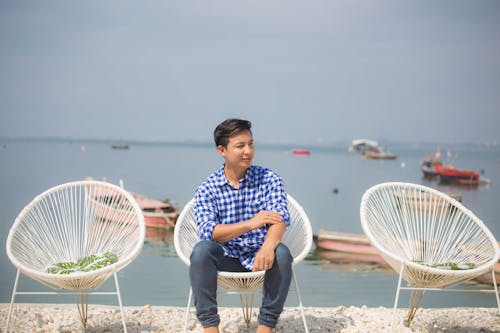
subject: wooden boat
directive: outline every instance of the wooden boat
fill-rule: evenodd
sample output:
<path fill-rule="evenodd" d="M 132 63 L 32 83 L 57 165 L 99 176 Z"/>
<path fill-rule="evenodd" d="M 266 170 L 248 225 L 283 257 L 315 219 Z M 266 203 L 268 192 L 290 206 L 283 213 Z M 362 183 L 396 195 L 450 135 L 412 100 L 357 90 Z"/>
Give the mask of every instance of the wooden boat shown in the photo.
<path fill-rule="evenodd" d="M 374 247 L 371 246 L 366 236 L 362 234 L 347 233 L 330 231 L 320 229 L 319 233 L 314 238 L 317 248 L 321 250 L 317 255 L 320 258 L 334 262 L 367 263 L 373 263 L 383 266 L 387 266 L 386 262 Z M 478 277 L 473 280 L 483 283 L 492 284 L 492 278 L 491 271 Z M 497 285 L 500 285 L 500 262 L 498 262 L 494 269 Z"/>
<path fill-rule="evenodd" d="M 129 191 L 129 192 L 136 201 L 141 209 L 144 217 L 145 227 L 164 228 L 173 228 L 179 215 L 179 209 L 173 202 L 167 199 L 163 201 L 152 199 L 140 194 Z M 98 216 L 109 218 L 110 215 L 105 212 L 111 204 L 114 213 L 112 216 L 118 220 L 122 219 L 126 219 L 126 215 L 129 214 L 124 208 L 122 203 L 118 200 L 115 200 L 115 196 L 113 191 L 109 191 L 105 193 L 99 193 L 93 197 L 92 203 L 93 209 Z M 123 180 L 120 180 L 120 187 L 124 188 Z M 87 179 L 92 179 L 91 177 L 87 177 Z"/>
<path fill-rule="evenodd" d="M 344 264 L 348 263 L 352 265 L 363 264 L 376 264 L 380 266 L 387 266 L 387 264 L 381 256 L 377 255 L 371 255 L 355 253 L 341 252 L 320 249 L 315 255 L 320 259 L 327 260 L 331 262 L 340 263 Z"/>
<path fill-rule="evenodd" d="M 365 235 L 348 233 L 343 232 L 329 231 L 321 229 L 315 239 L 316 245 L 319 249 L 344 253 L 355 254 L 365 256 L 363 259 L 370 259 L 376 262 L 383 260 L 379 253 L 370 243 Z M 367 258 L 366 256 L 371 256 Z"/>
<path fill-rule="evenodd" d="M 491 272 L 488 272 L 476 278 L 475 280 L 482 283 L 491 284 L 492 282 L 492 276 Z M 496 283 L 498 285 L 500 285 L 500 261 L 495 264 L 494 268 Z M 499 247 L 500 245 L 500 240 L 498 243 Z"/>
<path fill-rule="evenodd" d="M 359 254 L 378 255 L 378 251 L 369 244 L 352 243 L 344 241 L 331 239 L 326 240 L 324 239 L 317 239 L 317 246 L 323 249 L 332 251 Z"/>
<path fill-rule="evenodd" d="M 292 149 L 292 154 L 297 155 L 310 155 L 310 151 L 306 149 Z"/>
<path fill-rule="evenodd" d="M 169 200 L 161 201 L 154 199 L 148 198 L 142 195 L 136 193 L 130 192 L 131 194 L 137 202 L 143 213 L 146 227 L 165 228 L 173 228 L 179 215 L 179 209 Z"/>
<path fill-rule="evenodd" d="M 454 205 L 445 200 L 439 198 L 435 195 L 431 195 L 430 193 L 422 191 L 418 193 L 412 192 L 403 192 L 394 194 L 399 209 L 402 209 L 414 211 L 426 211 L 430 209 L 439 209 L 444 214 L 452 214 L 457 210 L 454 207 Z M 448 194 L 448 196 L 460 202 L 462 201 L 462 194 Z"/>
<path fill-rule="evenodd" d="M 491 284 L 492 282 L 492 276 L 491 272 L 489 272 L 482 275 L 475 279 L 476 281 L 484 283 Z M 500 262 L 495 264 L 495 268 L 494 268 L 496 283 L 498 286 L 500 283 Z"/>

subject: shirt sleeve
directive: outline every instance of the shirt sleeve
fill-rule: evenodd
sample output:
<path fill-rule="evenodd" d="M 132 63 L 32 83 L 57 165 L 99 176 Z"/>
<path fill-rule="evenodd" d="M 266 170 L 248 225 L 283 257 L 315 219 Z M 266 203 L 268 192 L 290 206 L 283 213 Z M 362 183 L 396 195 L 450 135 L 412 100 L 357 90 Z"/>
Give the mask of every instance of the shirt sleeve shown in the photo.
<path fill-rule="evenodd" d="M 195 196 L 195 205 L 194 207 L 196 224 L 198 232 L 200 239 L 205 240 L 212 240 L 212 233 L 216 225 L 217 221 L 217 210 L 215 201 L 210 191 L 205 186 L 201 185 L 196 191 Z"/>
<path fill-rule="evenodd" d="M 287 195 L 284 189 L 282 178 L 278 175 L 274 174 L 269 181 L 270 188 L 269 189 L 269 205 L 268 210 L 276 211 L 280 214 L 287 228 L 290 226 L 290 215 L 288 209 L 288 204 Z"/>

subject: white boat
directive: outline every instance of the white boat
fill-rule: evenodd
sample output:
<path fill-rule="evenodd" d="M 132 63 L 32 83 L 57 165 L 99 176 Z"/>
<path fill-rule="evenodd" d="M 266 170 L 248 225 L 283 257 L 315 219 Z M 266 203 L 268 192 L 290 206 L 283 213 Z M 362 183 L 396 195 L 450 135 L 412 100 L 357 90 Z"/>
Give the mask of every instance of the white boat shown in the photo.
<path fill-rule="evenodd" d="M 393 153 L 383 150 L 385 149 L 378 148 L 380 149 L 370 151 L 366 151 L 362 153 L 362 158 L 365 159 L 396 159 L 397 155 Z"/>
<path fill-rule="evenodd" d="M 378 149 L 379 145 L 377 141 L 365 139 L 354 139 L 356 140 L 352 140 L 351 144 L 348 149 L 349 152 L 359 152 L 372 151 Z"/>

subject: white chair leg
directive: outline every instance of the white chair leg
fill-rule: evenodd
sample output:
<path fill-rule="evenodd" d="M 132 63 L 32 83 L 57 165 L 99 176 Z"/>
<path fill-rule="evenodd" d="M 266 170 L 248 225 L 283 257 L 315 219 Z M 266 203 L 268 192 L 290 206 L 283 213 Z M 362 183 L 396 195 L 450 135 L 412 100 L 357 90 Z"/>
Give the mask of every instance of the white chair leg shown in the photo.
<path fill-rule="evenodd" d="M 395 298 L 393 313 L 393 317 L 391 327 L 391 332 L 394 332 L 394 329 L 397 311 L 397 307 L 399 299 L 400 290 L 402 281 L 402 277 L 404 269 L 404 264 L 402 264 L 400 272 L 399 277 L 396 295 Z"/>
<path fill-rule="evenodd" d="M 497 284 L 496 280 L 496 276 L 494 268 L 492 270 L 492 280 L 494 288 L 495 295 L 496 297 L 497 305 L 499 312 L 499 316 L 500 314 L 500 299 L 499 297 Z"/>
<path fill-rule="evenodd" d="M 123 328 L 124 328 L 124 332 L 127 333 L 127 329 L 126 325 L 125 318 L 124 310 L 122 304 L 121 295 L 116 271 L 114 271 L 114 275 L 116 290 L 119 304 L 121 313 Z"/>
<path fill-rule="evenodd" d="M 20 270 L 18 268 L 16 275 L 16 277 L 12 294 L 8 313 L 5 325 L 5 333 L 8 333 L 8 329 L 13 305 L 17 291 L 17 287 L 20 274 Z"/>
<path fill-rule="evenodd" d="M 186 333 L 187 331 L 187 326 L 189 317 L 189 313 L 191 304 L 192 295 L 192 291 L 191 286 L 189 290 L 188 303 L 185 312 L 184 321 L 184 325 L 183 332 Z"/>
<path fill-rule="evenodd" d="M 299 307 L 301 314 L 304 327 L 304 331 L 305 333 L 309 333 L 304 311 L 300 291 L 294 270 L 292 266 L 292 274 L 295 285 L 295 287 L 297 294 L 299 302 Z"/>

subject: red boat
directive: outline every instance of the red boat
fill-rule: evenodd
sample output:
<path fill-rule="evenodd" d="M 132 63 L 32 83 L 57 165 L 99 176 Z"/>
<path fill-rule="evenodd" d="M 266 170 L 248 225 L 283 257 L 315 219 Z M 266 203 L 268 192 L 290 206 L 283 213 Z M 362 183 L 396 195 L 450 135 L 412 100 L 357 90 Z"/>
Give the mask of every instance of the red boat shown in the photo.
<path fill-rule="evenodd" d="M 438 172 L 436 170 L 436 165 L 442 165 L 441 158 L 441 153 L 440 149 L 437 149 L 434 153 L 430 155 L 423 158 L 420 162 L 420 166 L 425 178 L 434 178 L 439 176 Z"/>
<path fill-rule="evenodd" d="M 310 155 L 310 151 L 306 149 L 292 149 L 292 153 L 296 155 Z"/>
<path fill-rule="evenodd" d="M 131 194 L 137 202 L 143 213 L 146 227 L 169 228 L 173 228 L 179 215 L 179 210 L 169 200 L 161 201 L 154 199 L 148 198 L 142 195 L 136 193 L 130 192 Z"/>
<path fill-rule="evenodd" d="M 438 164 L 434 166 L 434 167 L 440 178 L 440 181 L 444 183 L 452 183 L 468 185 L 478 185 L 480 181 L 479 177 L 479 173 L 472 170 L 461 170 L 449 165 L 445 166 L 445 165 Z"/>
<path fill-rule="evenodd" d="M 179 215 L 179 209 L 174 203 L 167 199 L 163 201 L 152 199 L 130 191 L 129 192 L 136 201 L 143 213 L 145 225 L 147 227 L 164 228 L 169 229 L 174 227 Z M 97 215 L 109 217 L 109 215 L 106 211 L 111 204 L 115 212 L 113 216 L 117 219 L 126 219 L 127 210 L 125 211 L 120 201 L 115 199 L 114 196 L 116 195 L 114 191 L 108 191 L 104 192 L 99 192 L 93 196 L 93 208 Z M 124 188 L 123 180 L 120 180 L 120 187 Z M 87 180 L 91 180 L 92 178 L 88 176 Z M 103 181 L 107 181 L 104 177 Z"/>

